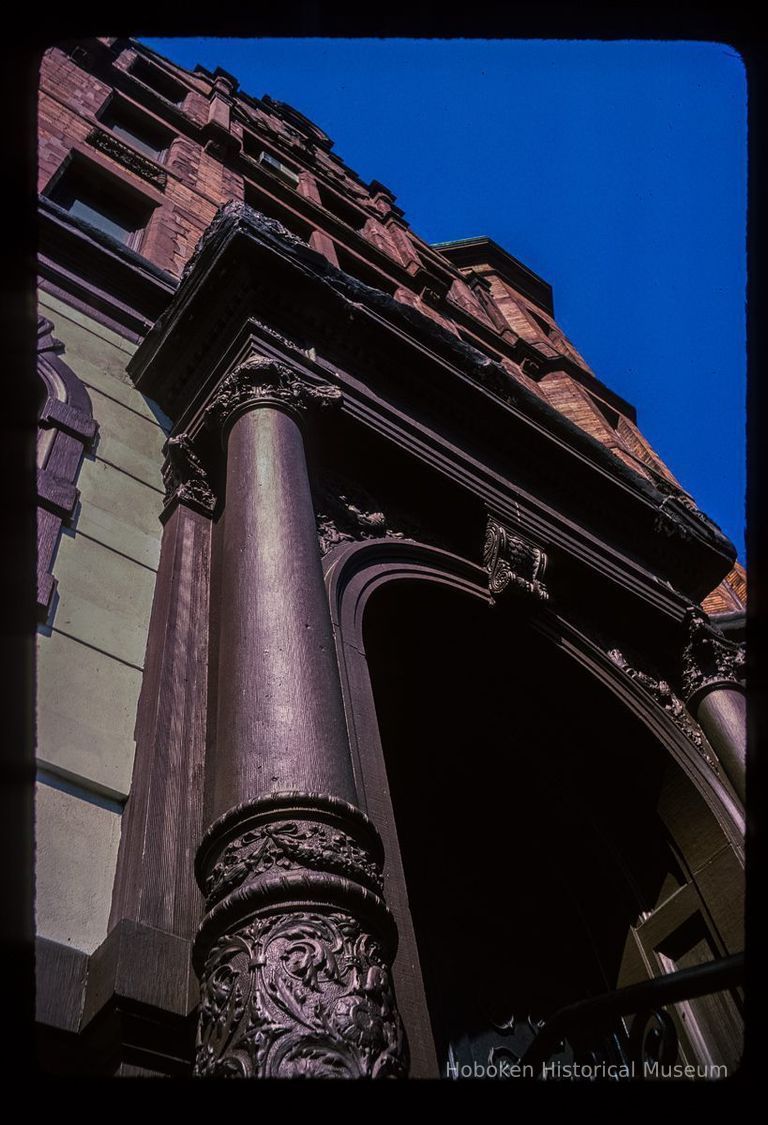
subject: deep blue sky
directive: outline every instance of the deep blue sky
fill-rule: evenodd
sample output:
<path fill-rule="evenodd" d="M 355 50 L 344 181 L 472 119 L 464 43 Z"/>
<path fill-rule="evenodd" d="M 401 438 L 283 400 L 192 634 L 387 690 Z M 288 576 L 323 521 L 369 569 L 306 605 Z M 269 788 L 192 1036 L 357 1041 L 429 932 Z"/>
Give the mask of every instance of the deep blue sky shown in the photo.
<path fill-rule="evenodd" d="M 745 423 L 746 83 L 742 61 L 729 46 L 706 43 L 502 40 L 142 39 L 148 46 L 188 68 L 220 66 L 236 76 L 246 93 L 288 101 L 332 136 L 337 153 L 366 181 L 377 178 L 395 192 L 414 230 L 431 243 L 482 234 L 491 237 L 554 285 L 556 319 L 602 380 L 636 405 L 640 428 L 686 489 L 734 541 L 744 562 Z"/>

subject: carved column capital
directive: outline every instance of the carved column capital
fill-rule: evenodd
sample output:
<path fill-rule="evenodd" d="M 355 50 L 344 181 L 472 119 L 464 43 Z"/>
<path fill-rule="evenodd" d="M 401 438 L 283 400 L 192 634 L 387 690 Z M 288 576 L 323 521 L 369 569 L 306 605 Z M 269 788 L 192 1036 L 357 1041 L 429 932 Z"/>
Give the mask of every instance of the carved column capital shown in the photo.
<path fill-rule="evenodd" d="M 205 468 L 195 450 L 188 434 L 184 433 L 168 439 L 164 447 L 165 460 L 162 471 L 162 475 L 165 491 L 163 516 L 167 517 L 171 507 L 175 502 L 183 503 L 202 514 L 210 516 L 213 512 L 216 504 L 216 496 L 211 488 Z"/>
<path fill-rule="evenodd" d="M 698 607 L 690 607 L 685 621 L 686 638 L 681 657 L 681 680 L 683 695 L 688 705 L 695 704 L 702 693 L 715 687 L 740 688 L 745 668 L 745 646 L 728 640 Z"/>
<path fill-rule="evenodd" d="M 376 1078 L 405 1076 L 408 1051 L 395 1003 L 389 968 L 397 945 L 394 923 L 381 896 L 383 851 L 376 829 L 364 814 L 343 800 L 318 794 L 277 793 L 234 807 L 210 827 L 200 846 L 196 867 L 207 910 L 194 947 L 194 963 L 202 982 L 201 1013 L 196 1052 L 196 1072 L 199 1076 Z"/>
<path fill-rule="evenodd" d="M 265 406 L 286 410 L 301 419 L 310 409 L 340 405 L 343 396 L 339 388 L 326 384 L 311 384 L 288 365 L 262 355 L 252 354 L 233 369 L 220 384 L 205 412 L 206 424 L 222 429 L 224 437 L 238 417 L 253 408 Z"/>
<path fill-rule="evenodd" d="M 492 517 L 488 518 L 483 553 L 484 565 L 489 574 L 489 590 L 494 596 L 510 588 L 541 601 L 549 600 L 549 593 L 542 580 L 546 568 L 547 558 L 544 551 L 510 531 Z"/>

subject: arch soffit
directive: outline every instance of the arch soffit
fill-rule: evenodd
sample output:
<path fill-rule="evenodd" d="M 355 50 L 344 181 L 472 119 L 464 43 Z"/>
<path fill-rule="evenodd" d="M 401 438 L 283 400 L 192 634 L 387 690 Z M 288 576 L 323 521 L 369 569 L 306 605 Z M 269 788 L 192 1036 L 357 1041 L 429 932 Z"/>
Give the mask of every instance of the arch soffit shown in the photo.
<path fill-rule="evenodd" d="M 333 624 L 337 634 L 339 659 L 345 662 L 345 646 L 349 646 L 364 657 L 363 623 L 366 604 L 374 592 L 385 584 L 397 581 L 423 581 L 448 587 L 490 606 L 494 603 L 487 586 L 487 572 L 479 565 L 442 549 L 416 541 L 386 538 L 339 544 L 322 561 Z M 595 642 L 550 608 L 538 607 L 527 615 L 532 627 L 582 667 L 618 699 L 649 730 L 704 799 L 728 840 L 743 858 L 744 818 L 742 807 L 668 715 L 636 681 L 627 676 Z"/>

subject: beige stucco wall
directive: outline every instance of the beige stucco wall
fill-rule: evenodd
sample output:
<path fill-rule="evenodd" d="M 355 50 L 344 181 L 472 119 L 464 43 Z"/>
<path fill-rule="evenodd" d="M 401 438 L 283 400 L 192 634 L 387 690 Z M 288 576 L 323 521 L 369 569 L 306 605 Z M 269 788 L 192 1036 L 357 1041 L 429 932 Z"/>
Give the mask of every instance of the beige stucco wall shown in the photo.
<path fill-rule="evenodd" d="M 129 791 L 134 753 L 134 728 L 160 544 L 161 469 L 165 419 L 133 387 L 124 369 L 136 346 L 53 296 L 40 294 L 40 311 L 54 323 L 54 335 L 66 346 L 62 358 L 88 388 L 100 434 L 95 452 L 84 461 L 77 482 L 81 500 L 74 527 L 63 532 L 53 566 L 59 597 L 48 623 L 38 632 L 36 883 L 37 934 L 91 952 L 106 936 L 123 806 Z"/>

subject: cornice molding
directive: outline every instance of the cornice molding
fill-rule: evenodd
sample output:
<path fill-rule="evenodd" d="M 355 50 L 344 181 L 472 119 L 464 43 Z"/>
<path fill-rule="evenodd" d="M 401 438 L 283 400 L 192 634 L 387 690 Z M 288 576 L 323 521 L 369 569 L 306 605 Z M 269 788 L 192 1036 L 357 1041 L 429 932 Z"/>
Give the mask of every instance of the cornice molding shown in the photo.
<path fill-rule="evenodd" d="M 345 390 L 344 413 L 444 472 L 501 514 L 531 506 L 530 524 L 547 525 L 551 518 L 564 527 L 546 533 L 547 543 L 580 543 L 581 557 L 602 572 L 617 572 L 618 583 L 631 590 L 638 578 L 646 587 L 644 600 L 681 603 L 671 614 L 679 620 L 686 601 L 696 600 L 720 580 L 734 553 L 723 535 L 661 492 L 494 361 L 417 311 L 343 273 L 297 239 L 286 239 L 276 225 L 240 202 L 223 207 L 203 239 L 180 291 L 128 367 L 141 388 L 186 428 L 195 422 L 195 400 L 221 359 L 221 333 L 233 340 L 257 309 L 259 317 L 291 335 L 310 337 L 313 347 L 300 367 L 320 380 L 332 370 Z M 667 501 L 662 520 L 673 537 L 653 531 L 663 501 Z M 548 491 L 557 490 L 559 509 L 547 502 Z M 512 450 L 518 450 L 520 473 L 514 475 Z M 462 436 L 473 450 L 471 460 L 463 453 Z M 533 465 L 540 465 L 543 473 L 534 481 Z M 568 521 L 556 515 L 560 510 L 569 512 Z M 607 526 L 606 512 L 617 513 Z"/>

